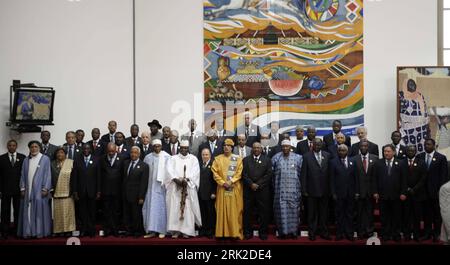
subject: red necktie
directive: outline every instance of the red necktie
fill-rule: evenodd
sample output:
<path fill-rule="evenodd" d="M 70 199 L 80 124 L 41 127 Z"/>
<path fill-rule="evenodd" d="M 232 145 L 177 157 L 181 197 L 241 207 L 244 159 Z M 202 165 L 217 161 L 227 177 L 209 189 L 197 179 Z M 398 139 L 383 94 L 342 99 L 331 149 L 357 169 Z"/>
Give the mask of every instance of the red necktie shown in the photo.
<path fill-rule="evenodd" d="M 313 145 L 312 140 L 309 145 L 309 150 L 312 151 L 313 147 Z"/>
<path fill-rule="evenodd" d="M 93 145 L 94 151 L 97 147 L 97 141 L 93 141 Z"/>
<path fill-rule="evenodd" d="M 367 160 L 365 155 L 363 158 L 363 164 L 364 172 L 367 173 Z"/>

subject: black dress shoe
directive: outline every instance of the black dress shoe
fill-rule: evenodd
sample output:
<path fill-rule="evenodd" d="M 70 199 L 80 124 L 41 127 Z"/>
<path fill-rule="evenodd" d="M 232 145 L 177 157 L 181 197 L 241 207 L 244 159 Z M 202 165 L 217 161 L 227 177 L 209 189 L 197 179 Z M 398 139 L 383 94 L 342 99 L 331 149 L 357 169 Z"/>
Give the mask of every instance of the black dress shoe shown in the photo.
<path fill-rule="evenodd" d="M 353 235 L 346 235 L 346 239 L 349 241 L 353 242 L 354 240 L 354 239 Z"/>
<path fill-rule="evenodd" d="M 244 237 L 245 240 L 248 240 L 252 238 L 254 236 L 250 234 L 245 234 Z"/>
<path fill-rule="evenodd" d="M 393 241 L 398 242 L 402 241 L 401 240 L 401 237 L 399 236 L 394 236 L 393 239 Z"/>
<path fill-rule="evenodd" d="M 438 236 L 434 236 L 433 239 L 433 243 L 436 243 L 440 241 Z"/>
<path fill-rule="evenodd" d="M 411 239 L 411 235 L 409 234 L 405 234 L 404 236 L 404 240 L 407 242 L 409 242 Z"/>
<path fill-rule="evenodd" d="M 388 236 L 383 236 L 382 239 L 382 241 L 386 241 L 385 242 L 390 240 L 391 238 Z"/>
<path fill-rule="evenodd" d="M 309 235 L 308 237 L 310 241 L 315 241 L 316 239 L 315 235 Z"/>
<path fill-rule="evenodd" d="M 343 236 L 341 235 L 336 235 L 335 241 L 339 241 L 343 240 Z"/>
<path fill-rule="evenodd" d="M 419 240 L 424 241 L 431 239 L 431 235 L 427 234 L 426 234 Z"/>
<path fill-rule="evenodd" d="M 267 234 L 260 234 L 260 236 L 259 236 L 261 240 L 267 240 L 268 238 Z"/>

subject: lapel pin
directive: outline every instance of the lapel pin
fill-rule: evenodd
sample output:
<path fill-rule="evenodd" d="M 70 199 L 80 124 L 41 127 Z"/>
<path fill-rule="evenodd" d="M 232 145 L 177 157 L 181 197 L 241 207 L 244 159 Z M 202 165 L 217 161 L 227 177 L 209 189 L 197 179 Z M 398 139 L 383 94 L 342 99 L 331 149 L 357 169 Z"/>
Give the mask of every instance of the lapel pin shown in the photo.
<path fill-rule="evenodd" d="M 117 157 L 116 160 L 119 160 L 119 157 Z"/>
<path fill-rule="evenodd" d="M 369 160 L 370 163 L 373 163 L 373 160 Z"/>
<path fill-rule="evenodd" d="M 16 159 L 16 161 L 20 161 L 20 159 Z"/>
<path fill-rule="evenodd" d="M 208 168 L 211 168 L 211 166 L 208 166 Z"/>
<path fill-rule="evenodd" d="M 395 165 L 398 165 L 398 163 L 399 162 L 395 161 Z"/>
<path fill-rule="evenodd" d="M 140 167 L 138 164 L 137 168 L 139 169 Z"/>
<path fill-rule="evenodd" d="M 351 162 L 348 163 L 351 165 L 353 165 L 353 163 Z"/>
<path fill-rule="evenodd" d="M 92 160 L 88 162 L 91 164 L 94 162 Z"/>
<path fill-rule="evenodd" d="M 403 153 L 403 151 L 401 150 L 399 150 L 399 153 Z"/>
<path fill-rule="evenodd" d="M 124 152 L 128 151 L 126 150 L 128 149 L 123 149 Z"/>
<path fill-rule="evenodd" d="M 79 149 L 76 149 L 76 152 L 79 152 Z"/>
<path fill-rule="evenodd" d="M 434 161 L 436 161 L 436 158 L 431 159 Z"/>
<path fill-rule="evenodd" d="M 417 163 L 412 164 L 415 166 L 417 166 Z"/>
<path fill-rule="evenodd" d="M 261 161 L 258 161 L 259 164 L 261 164 Z"/>

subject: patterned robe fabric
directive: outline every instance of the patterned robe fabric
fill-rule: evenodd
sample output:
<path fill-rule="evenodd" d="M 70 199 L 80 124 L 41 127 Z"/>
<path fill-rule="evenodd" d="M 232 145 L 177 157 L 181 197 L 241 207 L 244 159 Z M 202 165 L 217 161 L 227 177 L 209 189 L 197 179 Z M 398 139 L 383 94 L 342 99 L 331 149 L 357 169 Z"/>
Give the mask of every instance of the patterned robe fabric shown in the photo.
<path fill-rule="evenodd" d="M 272 157 L 272 161 L 274 176 L 273 182 L 274 192 L 274 199 L 273 204 L 276 223 L 279 235 L 298 234 L 298 226 L 300 221 L 299 214 L 301 195 L 300 175 L 302 163 L 302 156 L 292 152 L 291 151 L 287 157 L 281 152 Z"/>

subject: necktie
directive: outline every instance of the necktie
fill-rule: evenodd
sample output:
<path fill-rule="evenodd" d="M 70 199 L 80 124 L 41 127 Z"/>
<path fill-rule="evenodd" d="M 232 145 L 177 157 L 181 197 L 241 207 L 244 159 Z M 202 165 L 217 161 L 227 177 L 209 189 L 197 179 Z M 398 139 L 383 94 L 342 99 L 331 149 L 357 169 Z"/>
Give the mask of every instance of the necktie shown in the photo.
<path fill-rule="evenodd" d="M 191 134 L 189 138 L 189 145 L 191 146 L 193 141 L 193 137 L 194 133 L 192 131 Z"/>
<path fill-rule="evenodd" d="M 389 177 L 391 174 L 391 167 L 392 169 L 391 165 L 391 161 L 389 160 L 387 161 L 388 173 Z"/>
<path fill-rule="evenodd" d="M 88 167 L 89 163 L 89 158 L 87 157 L 85 157 L 85 163 L 86 169 Z"/>
<path fill-rule="evenodd" d="M 346 168 L 347 168 L 346 159 L 344 158 L 341 159 L 342 162 L 345 167 Z"/>
<path fill-rule="evenodd" d="M 93 141 L 93 149 L 95 150 L 97 147 L 97 141 Z"/>
<path fill-rule="evenodd" d="M 69 159 L 73 159 L 73 146 L 69 146 Z"/>
<path fill-rule="evenodd" d="M 215 148 L 214 143 L 210 143 L 211 154 L 212 153 L 214 153 L 214 146 Z"/>
<path fill-rule="evenodd" d="M 176 153 L 175 144 L 172 144 L 172 155 L 175 155 Z"/>
<path fill-rule="evenodd" d="M 367 160 L 366 156 L 363 156 L 363 168 L 365 173 L 367 173 Z"/>
<path fill-rule="evenodd" d="M 431 162 L 431 155 L 429 154 L 427 154 L 427 160 L 426 165 L 427 163 L 427 169 L 429 169 Z"/>
<path fill-rule="evenodd" d="M 134 169 L 135 161 L 131 161 L 133 162 L 131 163 L 129 168 L 128 171 L 128 176 L 129 176 L 131 171 Z"/>
<path fill-rule="evenodd" d="M 11 166 L 14 167 L 15 162 L 15 158 L 14 154 L 11 154 L 11 161 L 10 159 L 11 163 Z"/>
<path fill-rule="evenodd" d="M 255 163 L 257 163 L 258 162 L 258 158 L 256 157 L 254 157 Z"/>
<path fill-rule="evenodd" d="M 144 145 L 144 153 L 148 152 L 147 151 L 147 147 L 148 146 Z"/>
<path fill-rule="evenodd" d="M 46 154 L 47 152 L 48 147 L 49 146 L 45 145 L 43 147 L 43 153 Z"/>
<path fill-rule="evenodd" d="M 250 128 L 246 127 L 246 130 L 245 133 L 247 139 L 249 135 L 249 129 Z"/>
<path fill-rule="evenodd" d="M 319 165 L 321 165 L 321 157 L 320 152 L 318 155 L 316 152 L 316 158 L 317 160 Z"/>
<path fill-rule="evenodd" d="M 409 167 L 412 168 L 413 164 L 413 160 L 411 159 L 409 159 Z"/>
<path fill-rule="evenodd" d="M 114 159 L 113 158 L 115 157 L 109 157 L 109 162 L 112 167 L 113 165 Z"/>
<path fill-rule="evenodd" d="M 312 141 L 310 142 L 309 143 L 309 149 L 311 152 L 313 148 L 313 144 Z"/>
<path fill-rule="evenodd" d="M 120 145 L 118 148 L 118 153 L 120 154 L 122 150 L 122 147 Z"/>

